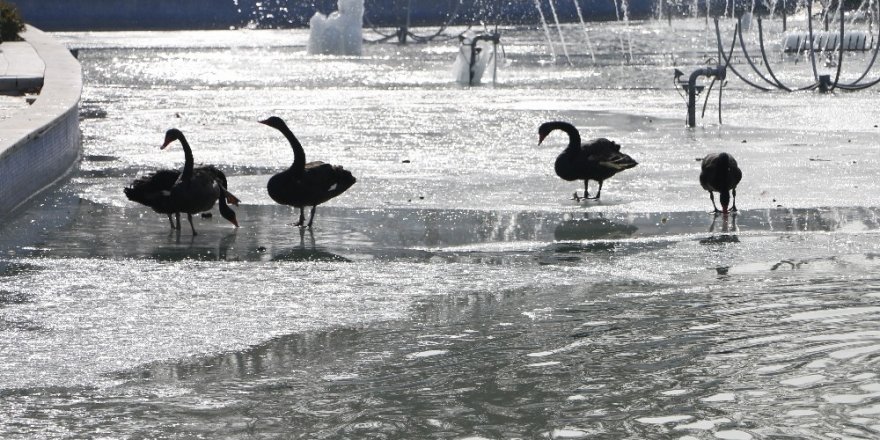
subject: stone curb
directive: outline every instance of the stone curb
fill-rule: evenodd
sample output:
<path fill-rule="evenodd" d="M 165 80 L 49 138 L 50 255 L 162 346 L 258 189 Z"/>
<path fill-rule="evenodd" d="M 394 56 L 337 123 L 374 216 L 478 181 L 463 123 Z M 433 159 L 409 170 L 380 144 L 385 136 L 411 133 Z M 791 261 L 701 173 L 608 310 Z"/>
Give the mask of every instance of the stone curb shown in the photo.
<path fill-rule="evenodd" d="M 79 127 L 78 110 L 82 88 L 82 77 L 81 66 L 68 49 L 47 34 L 30 25 L 21 37 L 31 45 L 45 66 L 42 89 L 33 104 L 24 109 L 16 110 L 14 115 L 0 122 L 0 216 L 8 214 L 39 193 L 64 177 L 80 158 L 81 138 Z"/>

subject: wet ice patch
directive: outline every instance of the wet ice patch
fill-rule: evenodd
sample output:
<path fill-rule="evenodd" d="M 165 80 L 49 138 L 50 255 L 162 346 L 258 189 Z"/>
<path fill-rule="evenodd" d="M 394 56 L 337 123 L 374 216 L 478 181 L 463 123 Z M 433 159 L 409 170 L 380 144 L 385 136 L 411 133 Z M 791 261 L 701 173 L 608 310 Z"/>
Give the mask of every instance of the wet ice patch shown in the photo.
<path fill-rule="evenodd" d="M 825 380 L 825 376 L 820 374 L 811 374 L 813 375 L 808 375 L 791 378 L 780 381 L 781 384 L 794 387 L 802 387 L 807 386 L 818 383 Z"/>
<path fill-rule="evenodd" d="M 691 420 L 695 417 L 688 415 L 669 415 L 671 416 L 655 417 L 648 417 L 635 419 L 639 422 L 647 424 L 659 424 L 676 423 Z"/>
<path fill-rule="evenodd" d="M 867 394 L 846 394 L 828 395 L 823 397 L 826 401 L 830 403 L 853 404 L 857 404 L 869 399 L 872 399 L 880 396 L 880 393 L 871 393 Z"/>
<path fill-rule="evenodd" d="M 679 389 L 675 390 L 670 390 L 661 392 L 662 395 L 669 396 L 679 396 L 684 395 L 689 393 L 691 391 L 684 389 Z"/>
<path fill-rule="evenodd" d="M 794 314 L 784 320 L 790 321 L 801 320 L 821 320 L 867 314 L 875 314 L 880 312 L 880 307 L 855 307 L 851 308 L 829 309 L 798 313 Z"/>
<path fill-rule="evenodd" d="M 732 402 L 736 400 L 735 394 L 731 393 L 720 393 L 705 398 L 699 399 L 705 402 Z"/>
<path fill-rule="evenodd" d="M 552 439 L 574 439 L 585 438 L 591 435 L 587 432 L 582 430 L 566 427 L 568 428 L 555 429 L 550 432 L 543 435 L 544 437 Z"/>
<path fill-rule="evenodd" d="M 674 428 L 676 430 L 709 430 L 714 429 L 715 425 L 716 424 L 711 421 L 702 420 L 704 421 L 699 421 L 692 423 L 679 425 Z"/>
<path fill-rule="evenodd" d="M 754 437 L 752 435 L 744 431 L 736 430 L 727 430 L 723 431 L 719 431 L 713 434 L 716 438 L 724 440 L 750 440 Z"/>
<path fill-rule="evenodd" d="M 440 356 L 447 354 L 450 350 L 428 350 L 423 352 L 412 353 L 406 356 L 407 358 L 412 360 L 415 359 L 419 359 Z"/>
<path fill-rule="evenodd" d="M 7 387 L 97 384 L 113 385 L 106 373 L 129 369 L 146 363 L 241 349 L 281 335 L 347 325 L 357 325 L 405 318 L 417 297 L 458 294 L 465 292 L 498 292 L 532 285 L 553 286 L 554 271 L 543 268 L 524 278 L 525 285 L 513 280 L 507 267 L 488 266 L 478 271 L 453 264 L 384 263 L 370 262 L 347 264 L 328 262 L 212 262 L 188 261 L 164 263 L 149 260 L 69 259 L 27 259 L 35 269 L 3 279 L 5 291 L 24 292 L 34 300 L 6 310 L 6 314 L 43 332 L 0 332 L 0 381 Z M 442 352 L 433 350 L 415 356 L 420 357 L 438 355 Z"/>
<path fill-rule="evenodd" d="M 853 415 L 864 416 L 873 416 L 880 415 L 880 404 L 876 404 L 869 407 L 864 408 L 856 410 L 852 412 Z"/>

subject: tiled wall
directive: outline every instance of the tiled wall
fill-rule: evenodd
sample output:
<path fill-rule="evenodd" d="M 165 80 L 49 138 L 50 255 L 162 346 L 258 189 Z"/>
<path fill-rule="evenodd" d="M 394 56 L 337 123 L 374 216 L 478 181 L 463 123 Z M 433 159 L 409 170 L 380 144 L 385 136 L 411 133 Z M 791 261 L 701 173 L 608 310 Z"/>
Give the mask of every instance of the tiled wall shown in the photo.
<path fill-rule="evenodd" d="M 22 203 L 59 179 L 74 165 L 80 154 L 81 144 L 78 115 L 78 107 L 73 107 L 54 122 L 7 150 L 0 158 L 0 215 L 8 213 Z"/>
<path fill-rule="evenodd" d="M 22 35 L 26 42 L 32 45 L 45 66 L 43 87 L 35 102 L 27 108 L 11 110 L 11 116 L 0 121 L 0 217 L 5 216 L 47 187 L 63 178 L 77 162 L 81 152 L 81 139 L 78 110 L 82 85 L 81 66 L 65 47 L 38 29 L 30 27 Z"/>

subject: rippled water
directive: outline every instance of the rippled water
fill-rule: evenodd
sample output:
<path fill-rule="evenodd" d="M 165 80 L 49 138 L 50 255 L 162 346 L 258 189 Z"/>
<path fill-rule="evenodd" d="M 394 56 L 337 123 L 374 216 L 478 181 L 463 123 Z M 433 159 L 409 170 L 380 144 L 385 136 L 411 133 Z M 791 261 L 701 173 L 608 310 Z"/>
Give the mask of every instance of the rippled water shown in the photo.
<path fill-rule="evenodd" d="M 567 28 L 576 66 L 551 63 L 539 29 L 506 30 L 507 59 L 497 87 L 464 88 L 452 83 L 453 42 L 406 46 L 368 45 L 362 58 L 306 57 L 304 31 L 263 31 L 65 34 L 58 36 L 80 50 L 86 81 L 82 111 L 84 161 L 72 179 L 4 222 L 0 233 L 0 436 L 7 438 L 723 438 L 875 438 L 880 432 L 880 257 L 876 133 L 875 91 L 849 94 L 761 94 L 732 79 L 725 93 L 724 126 L 708 117 L 698 129 L 684 129 L 684 104 L 670 87 L 673 67 L 688 69 L 712 56 L 704 22 L 599 25 L 591 38 L 601 48 L 596 66 L 578 42 L 580 28 Z M 120 189 L 140 172 L 182 163 L 180 149 L 158 150 L 165 129 L 175 126 L 187 133 L 198 161 L 218 164 L 229 175 L 230 187 L 244 202 L 237 210 L 242 227 L 236 230 L 217 216 L 197 219 L 198 237 L 169 232 L 166 218 L 126 201 Z M 318 209 L 314 231 L 298 230 L 292 210 L 272 204 L 263 188 L 268 177 L 291 162 L 290 149 L 278 133 L 254 121 L 271 114 L 283 116 L 304 143 L 309 159 L 343 164 L 359 178 L 352 190 Z M 554 177 L 551 163 L 566 140 L 555 134 L 537 147 L 537 125 L 549 119 L 571 120 L 588 136 L 615 138 L 641 165 L 606 182 L 601 202 L 576 203 L 568 198 L 579 186 Z M 728 219 L 708 215 L 709 201 L 697 182 L 699 156 L 718 149 L 734 153 L 744 170 L 736 215 Z M 628 64 L 618 51 L 621 38 L 632 38 L 635 60 Z M 790 80 L 802 79 L 804 64 L 784 65 Z"/>

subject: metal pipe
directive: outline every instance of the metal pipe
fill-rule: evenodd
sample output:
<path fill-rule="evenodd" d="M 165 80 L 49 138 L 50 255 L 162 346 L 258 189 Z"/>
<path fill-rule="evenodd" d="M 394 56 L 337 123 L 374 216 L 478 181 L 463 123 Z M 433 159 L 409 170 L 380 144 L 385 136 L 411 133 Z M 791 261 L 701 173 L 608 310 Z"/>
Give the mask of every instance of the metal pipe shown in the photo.
<path fill-rule="evenodd" d="M 708 67 L 695 70 L 690 74 L 687 85 L 688 91 L 688 108 L 687 123 L 689 127 L 694 127 L 696 124 L 695 120 L 696 110 L 696 81 L 700 76 L 713 77 L 713 76 L 723 81 L 725 78 L 725 68 L 719 66 L 714 68 Z"/>
<path fill-rule="evenodd" d="M 814 80 L 818 85 L 819 81 L 818 74 L 816 65 L 814 45 L 815 42 L 813 28 L 812 24 L 811 1 L 807 1 L 807 18 L 809 34 L 809 43 L 810 45 L 809 50 L 811 63 L 814 76 Z"/>
<path fill-rule="evenodd" d="M 768 72 L 771 78 L 775 81 L 777 86 L 787 91 L 791 91 L 791 89 L 779 81 L 775 75 L 771 67 L 766 55 L 766 51 L 764 46 L 763 31 L 762 24 L 762 20 L 760 17 L 758 20 L 759 43 L 762 57 Z"/>
<path fill-rule="evenodd" d="M 730 55 L 725 55 L 723 49 L 718 21 L 716 16 L 715 21 L 716 37 L 718 46 L 719 58 L 724 61 L 725 68 L 730 68 L 732 72 L 744 82 L 753 87 L 763 91 L 770 91 L 771 89 L 761 86 L 750 81 L 737 71 L 731 61 L 732 54 L 736 44 L 737 32 L 734 32 L 734 38 L 731 44 Z"/>
<path fill-rule="evenodd" d="M 838 45 L 838 64 L 836 73 L 835 78 L 833 82 L 830 87 L 829 91 L 833 91 L 837 86 L 839 81 L 842 68 L 844 48 L 844 38 L 845 34 L 844 27 L 844 16 L 842 8 L 839 8 L 840 14 L 840 35 Z"/>
<path fill-rule="evenodd" d="M 474 68 L 476 64 L 476 59 L 478 50 L 477 45 L 479 41 L 491 41 L 495 45 L 500 44 L 500 34 L 496 33 L 490 34 L 483 34 L 475 36 L 471 41 L 471 54 L 469 62 L 469 85 L 472 86 L 474 79 Z M 496 51 L 496 58 L 494 61 L 497 66 L 497 49 Z"/>
<path fill-rule="evenodd" d="M 741 49 L 748 63 L 756 74 L 763 80 L 772 86 L 779 86 L 767 78 L 755 65 L 752 61 L 750 56 L 745 45 L 744 40 L 742 33 L 742 25 L 741 27 L 742 15 L 738 19 L 738 23 L 737 30 Z M 759 19 L 759 30 L 760 28 L 760 17 Z"/>

